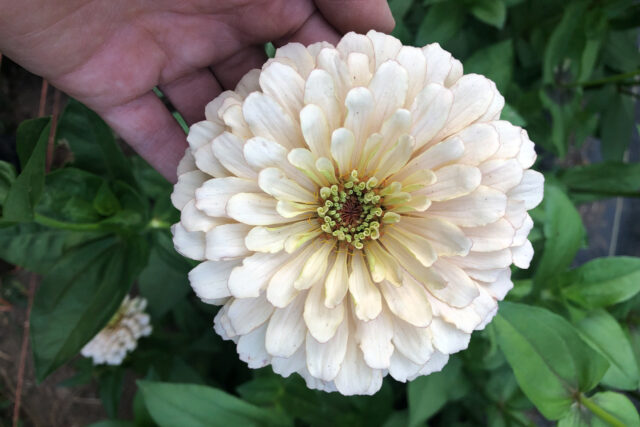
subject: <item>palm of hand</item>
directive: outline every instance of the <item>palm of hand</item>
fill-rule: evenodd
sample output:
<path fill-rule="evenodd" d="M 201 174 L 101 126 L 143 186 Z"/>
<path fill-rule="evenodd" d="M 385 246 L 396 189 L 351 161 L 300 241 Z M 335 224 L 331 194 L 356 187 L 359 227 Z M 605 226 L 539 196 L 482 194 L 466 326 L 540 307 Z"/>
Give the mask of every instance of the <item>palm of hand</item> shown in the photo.
<path fill-rule="evenodd" d="M 261 66 L 266 58 L 261 45 L 269 40 L 281 44 L 291 41 L 306 43 L 324 40 L 334 43 L 340 38 L 337 29 L 363 31 L 369 28 L 389 30 L 394 24 L 384 0 L 337 1 L 331 0 L 228 0 L 221 2 L 194 0 L 181 2 L 155 1 L 129 2 L 125 1 L 81 0 L 53 4 L 46 0 L 29 0 L 29 5 L 4 5 L 0 2 L 0 49 L 15 60 L 96 111 L 147 160 L 169 179 L 175 179 L 175 167 L 185 148 L 184 134 L 161 102 L 150 90 L 158 85 L 190 124 L 202 119 L 205 104 L 225 89 L 231 89 L 248 70 Z"/>

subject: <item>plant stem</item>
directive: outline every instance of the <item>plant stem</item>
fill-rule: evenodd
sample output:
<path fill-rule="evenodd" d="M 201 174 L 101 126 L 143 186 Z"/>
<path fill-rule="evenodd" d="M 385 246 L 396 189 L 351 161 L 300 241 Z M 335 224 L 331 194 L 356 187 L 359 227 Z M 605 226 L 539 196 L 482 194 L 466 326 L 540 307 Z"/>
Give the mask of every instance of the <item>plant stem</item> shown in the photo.
<path fill-rule="evenodd" d="M 602 86 L 609 83 L 616 83 L 630 78 L 640 74 L 640 69 L 628 72 L 614 75 L 605 78 L 583 82 L 577 82 L 565 85 L 565 87 L 587 87 Z"/>
<path fill-rule="evenodd" d="M 580 403 L 591 411 L 595 415 L 602 420 L 611 425 L 615 427 L 626 427 L 619 420 L 609 413 L 607 412 L 590 399 L 583 394 L 579 393 L 579 399 Z"/>
<path fill-rule="evenodd" d="M 36 213 L 34 217 L 35 221 L 36 222 L 42 225 L 55 228 L 68 230 L 73 231 L 97 231 L 101 229 L 99 224 L 95 223 L 70 223 L 61 221 L 44 216 Z"/>
<path fill-rule="evenodd" d="M 148 223 L 147 228 L 152 229 L 170 229 L 171 225 L 170 223 L 154 218 Z"/>

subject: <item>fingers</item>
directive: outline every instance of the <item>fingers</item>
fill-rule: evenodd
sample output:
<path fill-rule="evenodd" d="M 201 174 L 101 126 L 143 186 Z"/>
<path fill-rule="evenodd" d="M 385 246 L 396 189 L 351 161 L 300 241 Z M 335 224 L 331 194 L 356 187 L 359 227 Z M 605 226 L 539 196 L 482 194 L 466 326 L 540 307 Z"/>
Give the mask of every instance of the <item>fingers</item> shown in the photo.
<path fill-rule="evenodd" d="M 334 27 L 343 33 L 354 31 L 363 34 L 372 29 L 388 33 L 392 31 L 395 26 L 395 22 L 388 5 L 387 0 L 315 0 L 315 4 L 328 22 Z"/>
<path fill-rule="evenodd" d="M 229 90 L 233 90 L 241 78 L 252 69 L 257 68 L 261 68 L 267 58 L 263 46 L 248 46 L 222 61 L 217 63 L 211 67 L 216 77 L 224 89 Z"/>
<path fill-rule="evenodd" d="M 274 45 L 281 46 L 290 42 L 298 42 L 304 44 L 305 46 L 320 41 L 326 41 L 335 45 L 340 39 L 340 35 L 326 20 L 318 10 L 314 10 L 313 12 L 296 31 L 278 40 L 274 41 Z"/>
<path fill-rule="evenodd" d="M 131 146 L 157 170 L 172 183 L 176 182 L 176 172 L 177 166 L 187 146 L 185 135 L 181 128 L 159 98 L 154 93 L 151 92 L 126 104 L 101 111 L 96 110 L 110 126 Z"/>
<path fill-rule="evenodd" d="M 160 87 L 163 92 L 169 99 L 173 105 L 180 113 L 189 125 L 205 119 L 204 112 L 206 104 L 215 98 L 222 92 L 222 88 L 214 76 L 209 69 L 202 69 Z"/>

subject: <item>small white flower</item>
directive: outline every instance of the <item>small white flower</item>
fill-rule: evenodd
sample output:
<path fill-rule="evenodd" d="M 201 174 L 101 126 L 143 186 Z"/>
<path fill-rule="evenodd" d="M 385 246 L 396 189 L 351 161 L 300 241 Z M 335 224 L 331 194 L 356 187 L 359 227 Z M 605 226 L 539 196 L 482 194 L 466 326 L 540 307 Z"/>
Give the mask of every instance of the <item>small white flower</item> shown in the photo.
<path fill-rule="evenodd" d="M 505 101 L 491 81 L 477 74 L 463 75 L 462 64 L 436 44 L 420 48 L 404 46 L 394 37 L 371 31 L 366 36 L 349 33 L 335 47 L 326 43 L 285 45 L 262 69 L 250 71 L 233 91 L 224 92 L 206 107 L 206 120 L 192 126 L 187 139 L 190 146 L 180 164 L 172 201 L 181 212 L 181 221 L 173 226 L 175 248 L 183 255 L 203 262 L 189 273 L 191 285 L 202 301 L 223 305 L 215 320 L 215 330 L 225 339 L 236 341 L 240 357 L 253 369 L 269 365 L 284 377 L 296 372 L 304 377 L 309 387 L 346 394 L 373 394 L 387 373 L 401 382 L 442 369 L 451 354 L 466 348 L 473 330 L 482 329 L 497 312 L 497 304 L 511 288 L 510 265 L 527 268 L 533 252 L 527 237 L 533 223 L 526 211 L 541 202 L 543 175 L 529 169 L 537 156 L 525 130 L 498 119 Z"/>
<path fill-rule="evenodd" d="M 94 365 L 102 364 L 115 365 L 120 365 L 128 352 L 132 351 L 136 348 L 138 339 L 141 337 L 150 335 L 152 328 L 149 315 L 144 312 L 146 299 L 138 297 L 131 298 L 127 295 L 119 308 L 105 328 L 98 333 L 92 340 L 83 347 L 81 354 L 85 357 L 93 359 Z"/>

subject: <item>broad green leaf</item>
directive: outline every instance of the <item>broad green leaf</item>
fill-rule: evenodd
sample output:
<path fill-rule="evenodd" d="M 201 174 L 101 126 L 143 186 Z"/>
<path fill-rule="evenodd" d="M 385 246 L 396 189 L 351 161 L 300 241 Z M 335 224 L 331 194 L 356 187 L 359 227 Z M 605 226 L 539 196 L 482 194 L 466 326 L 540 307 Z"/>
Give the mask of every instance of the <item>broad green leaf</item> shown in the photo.
<path fill-rule="evenodd" d="M 461 398 L 468 390 L 468 386 L 461 370 L 462 364 L 459 359 L 454 358 L 444 367 L 442 371 L 426 376 L 419 377 L 408 383 L 407 393 L 409 412 L 409 426 L 423 425 L 423 423 L 436 413 L 449 401 Z"/>
<path fill-rule="evenodd" d="M 113 419 L 117 417 L 118 411 L 120 404 L 123 388 L 124 370 L 117 367 L 115 368 L 109 368 L 102 372 L 98 379 L 98 388 L 99 394 L 108 417 Z"/>
<path fill-rule="evenodd" d="M 583 193 L 600 197 L 613 197 L 617 196 L 632 197 L 640 197 L 640 163 L 605 162 L 590 165 L 573 167 L 564 171 L 560 174 L 560 179 L 568 188 L 572 192 Z"/>
<path fill-rule="evenodd" d="M 608 391 L 597 393 L 589 398 L 582 396 L 580 404 L 576 403 L 573 405 L 569 414 L 559 421 L 558 427 L 636 427 L 640 426 L 640 417 L 632 402 L 625 395 L 614 392 Z"/>
<path fill-rule="evenodd" d="M 19 222 L 32 219 L 34 209 L 41 195 L 44 185 L 46 153 L 50 127 L 49 119 L 42 118 L 25 121 L 18 127 L 17 138 L 18 151 L 22 167 L 21 173 L 14 181 L 5 198 L 3 206 L 3 220 Z"/>
<path fill-rule="evenodd" d="M 584 34 L 580 31 L 584 15 L 589 3 L 579 0 L 574 0 L 566 6 L 561 21 L 555 28 L 550 36 L 544 52 L 543 79 L 544 83 L 553 83 L 558 75 L 558 72 L 565 73 L 573 71 L 573 80 L 578 77 L 577 72 L 584 42 Z M 560 69 L 557 67 L 564 67 L 569 64 L 570 70 Z"/>
<path fill-rule="evenodd" d="M 595 259 L 561 276 L 558 280 L 561 285 L 562 293 L 568 298 L 587 308 L 605 307 L 625 301 L 631 298 L 640 291 L 640 258 L 620 256 Z"/>
<path fill-rule="evenodd" d="M 114 179 L 120 179 L 131 185 L 135 183 L 129 162 L 116 142 L 113 132 L 105 122 L 94 112 L 72 98 L 67 105 L 60 118 L 57 131 L 57 139 L 66 141 L 73 152 L 74 158 L 73 164 L 78 168 Z"/>
<path fill-rule="evenodd" d="M 513 64 L 513 42 L 510 38 L 479 50 L 474 53 L 464 64 L 465 73 L 475 73 L 484 75 L 494 81 L 501 92 L 505 92 L 511 80 Z"/>
<path fill-rule="evenodd" d="M 630 96 L 624 95 L 619 95 L 613 97 L 603 114 L 601 122 L 601 150 L 605 161 L 622 161 L 624 153 L 631 142 L 632 136 L 635 130 L 634 128 L 635 120 L 634 116 L 635 108 L 635 102 Z"/>
<path fill-rule="evenodd" d="M 563 418 L 569 411 L 574 397 L 578 391 L 586 392 L 595 387 L 608 368 L 608 362 L 581 339 L 572 325 L 563 318 L 543 308 L 508 302 L 502 302 L 494 323 L 498 333 L 498 343 L 513 370 L 519 385 L 525 394 L 545 417 L 553 420 Z"/>
<path fill-rule="evenodd" d="M 397 22 L 401 22 L 405 15 L 408 11 L 413 3 L 413 0 L 389 0 L 389 7 L 396 21 Z"/>
<path fill-rule="evenodd" d="M 604 385 L 623 390 L 634 390 L 638 389 L 640 379 L 636 360 L 629 340 L 616 320 L 616 319 L 603 309 L 589 312 L 585 317 L 575 323 L 578 330 L 583 339 L 593 348 L 606 358 L 611 365 L 601 381 Z"/>
<path fill-rule="evenodd" d="M 118 308 L 137 274 L 146 263 L 147 245 L 145 240 L 125 240 L 115 237 L 107 237 L 81 245 L 66 253 L 54 266 L 44 278 L 36 294 L 31 315 L 31 338 L 37 378 L 40 382 L 51 372 L 77 354 L 85 344 L 105 326 Z"/>
<path fill-rule="evenodd" d="M 288 421 L 279 416 L 275 412 L 252 405 L 220 390 L 202 385 L 154 382 L 150 381 L 138 381 L 138 385 L 143 395 L 146 406 L 153 419 L 159 426 L 206 427 L 214 425 L 247 426 L 289 425 Z"/>
<path fill-rule="evenodd" d="M 570 265 L 583 242 L 585 231 L 580 215 L 572 203 L 563 191 L 553 184 L 545 184 L 545 198 L 544 207 L 546 216 L 544 226 L 545 241 L 543 254 L 533 280 L 540 285 L 546 286 L 546 282 L 552 277 L 565 271 Z"/>
<path fill-rule="evenodd" d="M 18 265 L 30 271 L 38 273 L 45 273 L 69 250 L 78 245 L 103 236 L 103 234 L 96 232 L 92 233 L 71 231 L 47 227 L 36 223 L 20 223 L 0 228 L 0 258 L 11 264 Z"/>
<path fill-rule="evenodd" d="M 133 156 L 129 158 L 132 165 L 132 170 L 141 192 L 152 199 L 157 199 L 164 196 L 172 191 L 173 187 L 163 176 L 149 165 L 145 160 L 138 156 Z"/>
<path fill-rule="evenodd" d="M 438 3 L 430 7 L 417 32 L 415 46 L 423 46 L 429 43 L 437 42 L 443 44 L 457 34 L 464 22 L 464 7 L 462 2 L 455 1 L 451 2 Z"/>
<path fill-rule="evenodd" d="M 613 31 L 609 32 L 604 48 L 603 62 L 608 66 L 622 73 L 633 71 L 640 67 L 640 57 L 637 46 L 637 28 L 623 31 Z"/>
<path fill-rule="evenodd" d="M 15 180 L 16 176 L 16 171 L 12 164 L 0 160 L 0 207 L 2 206 L 5 199 L 8 193 L 10 188 Z"/>
<path fill-rule="evenodd" d="M 134 422 L 126 420 L 104 420 L 92 424 L 87 427 L 137 427 L 137 426 Z"/>
<path fill-rule="evenodd" d="M 471 3 L 471 12 L 476 18 L 485 23 L 500 29 L 504 27 L 506 16 L 506 6 L 503 0 L 476 0 Z"/>

